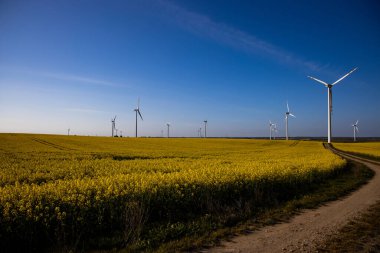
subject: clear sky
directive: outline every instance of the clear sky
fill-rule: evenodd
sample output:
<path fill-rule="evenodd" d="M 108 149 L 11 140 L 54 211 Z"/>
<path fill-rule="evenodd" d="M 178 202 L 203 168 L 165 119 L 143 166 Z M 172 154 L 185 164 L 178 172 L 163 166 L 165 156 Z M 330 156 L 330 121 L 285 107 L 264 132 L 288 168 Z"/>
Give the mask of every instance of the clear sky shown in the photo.
<path fill-rule="evenodd" d="M 308 74 L 328 82 L 333 82 L 354 67 L 360 68 L 333 88 L 333 136 L 351 136 L 353 131 L 351 124 L 359 120 L 359 136 L 380 136 L 380 2 L 376 0 L 309 1 L 287 0 L 283 1 L 187 0 L 72 1 L 68 0 L 37 1 L 0 0 L 0 132 L 23 132 L 65 134 L 70 127 L 72 134 L 89 135 L 111 135 L 111 117 L 117 114 L 116 127 L 126 136 L 134 136 L 135 118 L 134 110 L 139 96 L 141 101 L 140 107 L 144 120 L 139 122 L 139 135 L 160 137 L 162 129 L 166 132 L 165 122 L 171 122 L 171 136 L 197 136 L 197 131 L 208 119 L 208 136 L 259 136 L 269 136 L 269 120 L 278 124 L 279 135 L 284 136 L 284 115 L 288 99 L 291 112 L 297 116 L 289 120 L 289 136 L 327 136 L 327 88 L 307 78 Z"/>

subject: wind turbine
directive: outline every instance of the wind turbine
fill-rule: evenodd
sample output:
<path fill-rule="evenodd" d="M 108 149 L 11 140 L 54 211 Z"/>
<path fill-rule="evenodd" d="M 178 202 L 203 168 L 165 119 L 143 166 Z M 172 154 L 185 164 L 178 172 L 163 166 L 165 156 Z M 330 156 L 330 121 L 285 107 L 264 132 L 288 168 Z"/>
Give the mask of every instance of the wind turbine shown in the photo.
<path fill-rule="evenodd" d="M 358 119 L 355 124 L 352 125 L 354 133 L 354 142 L 356 142 L 356 133 L 359 132 L 358 127 L 358 121 L 359 123 Z"/>
<path fill-rule="evenodd" d="M 205 129 L 205 133 L 204 137 L 207 138 L 207 130 L 206 132 L 207 128 L 207 122 L 209 121 L 205 120 L 204 119 Z"/>
<path fill-rule="evenodd" d="M 324 85 L 328 88 L 328 143 L 331 143 L 331 135 L 332 131 L 331 122 L 332 104 L 332 88 L 333 86 L 341 81 L 356 70 L 358 68 L 356 67 L 346 74 L 334 82 L 335 83 L 330 84 L 313 77 L 309 76 L 308 77 Z"/>
<path fill-rule="evenodd" d="M 285 113 L 286 129 L 286 140 L 288 140 L 288 117 L 291 116 L 295 118 L 297 117 L 291 113 L 290 112 L 289 106 L 287 101 L 287 112 Z"/>
<path fill-rule="evenodd" d="M 112 119 L 111 117 L 112 129 L 112 137 L 114 137 L 115 124 L 116 116 Z"/>
<path fill-rule="evenodd" d="M 277 132 L 278 134 L 277 124 L 275 123 L 273 123 L 274 126 L 273 131 L 274 133 L 273 136 L 274 141 L 276 137 Z"/>
<path fill-rule="evenodd" d="M 141 120 L 143 120 L 139 107 L 140 101 L 139 97 L 138 99 L 137 108 L 135 109 L 134 110 L 136 114 L 136 131 L 135 136 L 137 139 L 137 132 L 138 128 L 137 127 L 138 119 L 138 115 L 140 116 Z"/>
<path fill-rule="evenodd" d="M 70 134 L 70 128 L 68 128 L 68 137 Z"/>
<path fill-rule="evenodd" d="M 270 136 L 269 137 L 271 141 L 272 138 L 272 133 L 274 124 L 269 120 L 269 124 Z"/>
<path fill-rule="evenodd" d="M 169 129 L 171 124 L 168 122 L 167 124 L 166 122 L 167 128 L 167 137 L 169 138 L 170 137 L 169 133 Z"/>

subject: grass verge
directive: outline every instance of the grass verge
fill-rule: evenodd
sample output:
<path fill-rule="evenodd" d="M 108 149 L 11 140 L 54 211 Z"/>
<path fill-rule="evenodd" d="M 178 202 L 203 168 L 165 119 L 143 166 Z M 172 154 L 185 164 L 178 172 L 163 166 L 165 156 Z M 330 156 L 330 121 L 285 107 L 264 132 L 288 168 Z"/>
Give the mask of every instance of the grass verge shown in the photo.
<path fill-rule="evenodd" d="M 373 155 L 369 154 L 362 153 L 356 152 L 347 151 L 343 150 L 337 148 L 331 144 L 329 144 L 333 147 L 332 148 L 341 152 L 342 152 L 356 156 L 366 159 L 372 160 L 378 162 L 380 162 L 380 157 L 378 156 Z"/>
<path fill-rule="evenodd" d="M 364 252 L 380 252 L 380 202 L 373 205 L 365 212 L 359 217 L 352 220 L 345 226 L 339 230 L 338 234 L 328 240 L 323 246 L 319 248 L 319 252 L 345 252 L 349 253 Z"/>
<path fill-rule="evenodd" d="M 302 209 L 309 208 L 316 208 L 325 202 L 335 200 L 355 190 L 368 181 L 374 175 L 373 171 L 358 163 L 348 162 L 347 166 L 344 171 L 333 178 L 317 184 L 311 185 L 308 192 L 305 192 L 296 196 L 291 200 L 280 203 L 275 203 L 265 208 L 252 210 L 243 206 L 239 209 L 225 210 L 217 215 L 206 215 L 194 220 L 186 222 L 178 222 L 163 226 L 156 226 L 148 230 L 145 238 L 140 238 L 139 242 L 128 248 L 124 248 L 121 252 L 175 252 L 188 251 L 215 246 L 219 244 L 222 239 L 227 239 L 239 234 L 245 234 L 264 226 L 288 220 Z"/>

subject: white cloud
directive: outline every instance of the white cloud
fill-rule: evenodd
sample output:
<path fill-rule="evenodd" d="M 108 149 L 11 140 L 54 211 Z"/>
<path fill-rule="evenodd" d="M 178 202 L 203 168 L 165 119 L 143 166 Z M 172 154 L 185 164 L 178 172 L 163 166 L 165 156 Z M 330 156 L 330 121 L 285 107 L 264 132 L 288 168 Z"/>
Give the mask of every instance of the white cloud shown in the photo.
<path fill-rule="evenodd" d="M 77 83 L 84 85 L 101 86 L 125 88 L 132 88 L 132 86 L 125 84 L 91 77 L 65 73 L 61 73 L 44 71 L 33 70 L 26 68 L 4 66 L 0 65 L 0 71 L 7 73 L 13 73 L 30 75 L 49 78 L 66 81 Z"/>
<path fill-rule="evenodd" d="M 126 85 L 124 85 L 113 82 L 86 77 L 68 74 L 50 73 L 48 72 L 30 72 L 30 73 L 46 77 L 51 78 L 68 81 L 78 82 L 87 84 L 92 85 L 104 86 L 115 87 L 126 87 Z"/>
<path fill-rule="evenodd" d="M 179 6 L 164 0 L 159 1 L 160 5 L 168 15 L 164 15 L 170 18 L 177 25 L 197 35 L 210 38 L 218 42 L 250 53 L 259 54 L 270 57 L 283 64 L 288 64 L 304 68 L 308 70 L 317 71 L 323 68 L 314 62 L 305 60 L 295 55 L 272 44 L 231 26 L 221 23 L 216 22 L 204 15 L 189 11 Z"/>

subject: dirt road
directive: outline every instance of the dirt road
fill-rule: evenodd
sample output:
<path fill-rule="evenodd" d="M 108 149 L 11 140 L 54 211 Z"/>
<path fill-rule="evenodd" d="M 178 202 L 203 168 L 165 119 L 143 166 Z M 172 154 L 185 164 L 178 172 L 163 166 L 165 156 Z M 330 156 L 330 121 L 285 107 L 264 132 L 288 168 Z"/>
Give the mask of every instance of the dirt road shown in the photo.
<path fill-rule="evenodd" d="M 375 164 L 366 162 L 351 155 L 347 156 L 339 152 L 341 156 L 364 164 L 376 172 L 376 174 L 370 182 L 358 190 L 346 197 L 340 200 L 331 202 L 314 210 L 306 210 L 289 221 L 290 222 L 265 227 L 248 235 L 238 236 L 227 242 L 223 242 L 221 246 L 210 249 L 206 252 L 221 252 L 225 253 L 230 252 L 261 252 L 316 252 L 316 248 L 341 227 L 350 219 L 360 214 L 360 212 L 364 211 L 371 205 L 380 200 L 380 164 Z"/>

